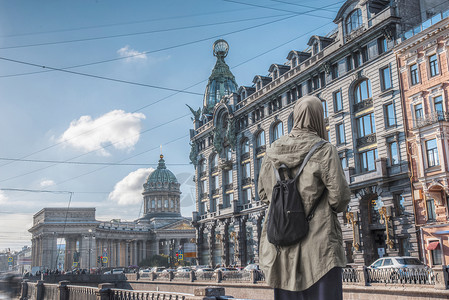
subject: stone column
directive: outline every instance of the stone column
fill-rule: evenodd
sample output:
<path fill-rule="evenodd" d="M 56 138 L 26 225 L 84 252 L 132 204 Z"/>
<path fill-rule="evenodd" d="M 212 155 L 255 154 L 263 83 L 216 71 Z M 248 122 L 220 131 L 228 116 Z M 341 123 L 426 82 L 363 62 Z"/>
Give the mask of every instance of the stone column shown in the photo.
<path fill-rule="evenodd" d="M 137 248 L 138 244 L 137 246 L 137 242 L 135 239 L 132 243 L 133 252 L 132 259 L 133 257 L 132 261 L 132 265 L 137 265 L 138 261 L 137 253 L 138 254 Z"/>
<path fill-rule="evenodd" d="M 125 248 L 124 255 L 125 253 L 124 262 L 124 266 L 127 267 L 129 266 L 129 242 L 127 241 L 123 244 L 125 244 Z"/>
<path fill-rule="evenodd" d="M 147 257 L 147 250 L 146 245 L 147 241 L 145 240 L 143 240 L 142 243 L 142 260 L 145 260 Z"/>

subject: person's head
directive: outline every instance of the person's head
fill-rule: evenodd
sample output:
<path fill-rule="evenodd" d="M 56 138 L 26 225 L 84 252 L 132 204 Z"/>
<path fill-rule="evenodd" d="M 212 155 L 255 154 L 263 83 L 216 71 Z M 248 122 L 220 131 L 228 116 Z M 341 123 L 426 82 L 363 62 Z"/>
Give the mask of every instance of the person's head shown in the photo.
<path fill-rule="evenodd" d="M 323 139 L 327 140 L 327 136 L 324 121 L 324 113 L 321 100 L 315 96 L 305 96 L 299 100 L 295 105 L 293 115 L 293 122 L 292 135 L 305 131 L 315 133 Z"/>

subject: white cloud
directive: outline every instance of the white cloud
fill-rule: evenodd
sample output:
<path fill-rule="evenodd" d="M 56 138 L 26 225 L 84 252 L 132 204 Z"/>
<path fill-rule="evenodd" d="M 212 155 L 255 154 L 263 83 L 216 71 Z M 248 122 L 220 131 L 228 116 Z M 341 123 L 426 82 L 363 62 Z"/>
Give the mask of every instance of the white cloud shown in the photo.
<path fill-rule="evenodd" d="M 8 203 L 8 198 L 4 192 L 0 190 L 0 204 L 3 204 Z"/>
<path fill-rule="evenodd" d="M 132 205 L 141 203 L 142 199 L 143 185 L 149 175 L 154 169 L 152 168 L 142 168 L 130 173 L 120 181 L 114 186 L 114 190 L 109 194 L 109 199 L 115 202 L 119 205 Z"/>
<path fill-rule="evenodd" d="M 132 61 L 143 60 L 147 60 L 147 56 L 145 53 L 137 51 L 138 50 L 131 49 L 129 45 L 127 45 L 124 47 L 119 49 L 117 52 L 121 57 L 126 57 L 125 61 L 129 62 Z"/>
<path fill-rule="evenodd" d="M 43 180 L 40 182 L 40 186 L 43 187 L 47 187 L 55 185 L 55 182 L 53 180 L 45 179 L 46 180 Z"/>
<path fill-rule="evenodd" d="M 63 141 L 73 147 L 87 152 L 99 149 L 100 155 L 107 156 L 111 154 L 102 147 L 111 144 L 115 148 L 121 150 L 132 150 L 134 146 L 138 141 L 140 137 L 141 124 L 141 120 L 145 119 L 145 115 L 141 113 L 127 113 L 122 110 L 115 110 L 95 119 L 88 115 L 82 116 L 77 120 L 72 121 L 69 128 L 64 132 L 58 141 Z"/>

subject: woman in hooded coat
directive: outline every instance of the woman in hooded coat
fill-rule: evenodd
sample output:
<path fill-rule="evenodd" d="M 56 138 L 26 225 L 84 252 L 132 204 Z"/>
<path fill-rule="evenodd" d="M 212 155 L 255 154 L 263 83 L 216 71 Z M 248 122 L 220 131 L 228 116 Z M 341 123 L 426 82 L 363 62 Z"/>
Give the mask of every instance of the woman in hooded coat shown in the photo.
<path fill-rule="evenodd" d="M 345 211 L 350 200 L 350 191 L 344 175 L 336 148 L 329 143 L 325 143 L 315 151 L 305 166 L 299 178 L 298 188 L 307 215 L 310 211 L 314 201 L 319 201 L 313 216 L 309 223 L 309 233 L 297 244 L 290 246 L 277 247 L 269 242 L 267 238 L 267 216 L 264 223 L 260 242 L 259 257 L 260 265 L 265 274 L 268 285 L 274 288 L 274 300 L 295 299 L 311 299 L 315 300 L 334 299 L 342 299 L 342 289 L 341 268 L 346 265 L 345 254 L 340 224 L 337 218 L 337 213 Z M 271 200 L 273 187 L 276 183 L 274 168 L 279 169 L 280 164 L 285 164 L 295 174 L 307 154 L 314 144 L 322 140 L 327 140 L 327 136 L 324 121 L 324 115 L 321 101 L 316 96 L 307 96 L 298 101 L 294 108 L 294 125 L 289 135 L 281 137 L 268 148 L 262 163 L 258 187 L 258 192 L 261 200 L 268 204 Z"/>

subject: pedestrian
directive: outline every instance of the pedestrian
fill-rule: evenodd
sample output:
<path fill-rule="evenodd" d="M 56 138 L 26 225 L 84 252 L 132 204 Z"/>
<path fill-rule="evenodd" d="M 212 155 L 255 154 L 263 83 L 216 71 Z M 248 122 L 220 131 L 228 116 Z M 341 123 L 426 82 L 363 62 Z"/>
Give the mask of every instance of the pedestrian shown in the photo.
<path fill-rule="evenodd" d="M 303 300 L 307 299 L 320 300 L 328 299 L 337 300 L 342 299 L 342 283 L 341 268 L 346 265 L 345 252 L 343 245 L 341 228 L 336 214 L 345 211 L 350 200 L 350 191 L 340 161 L 336 148 L 332 144 L 326 142 L 317 149 L 305 166 L 300 176 L 297 185 L 307 215 L 315 201 L 319 201 L 310 223 L 307 235 L 298 243 L 291 246 L 276 246 L 267 240 L 267 220 L 270 216 L 265 218 L 260 245 L 260 266 L 264 272 L 267 284 L 274 288 L 274 300 Z M 327 134 L 324 122 L 324 115 L 321 100 L 314 96 L 305 96 L 295 104 L 293 115 L 294 123 L 290 134 L 282 137 L 268 147 L 262 163 L 259 179 L 258 189 L 259 197 L 264 203 L 269 204 L 271 200 L 273 187 L 276 183 L 274 167 L 278 169 L 281 164 L 285 164 L 290 170 L 292 174 L 296 174 L 297 170 L 312 146 L 321 140 L 327 140 Z"/>

